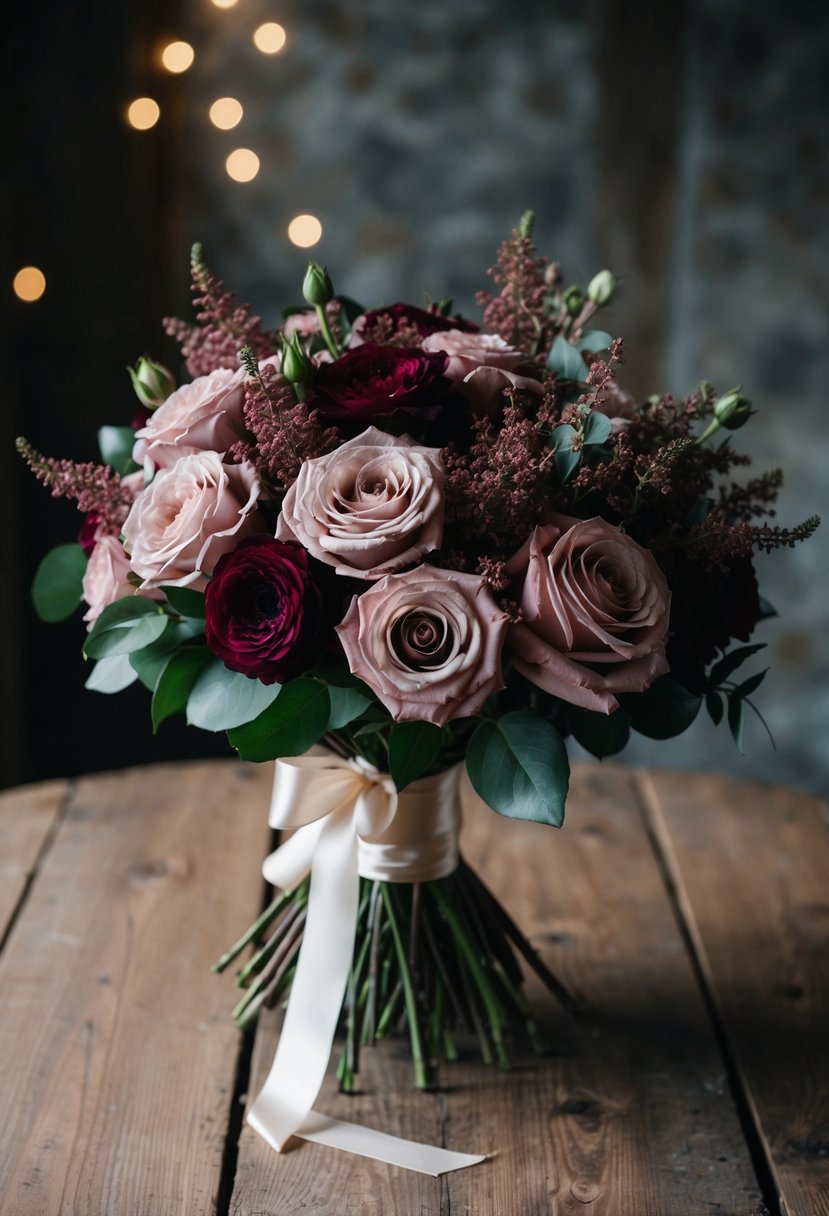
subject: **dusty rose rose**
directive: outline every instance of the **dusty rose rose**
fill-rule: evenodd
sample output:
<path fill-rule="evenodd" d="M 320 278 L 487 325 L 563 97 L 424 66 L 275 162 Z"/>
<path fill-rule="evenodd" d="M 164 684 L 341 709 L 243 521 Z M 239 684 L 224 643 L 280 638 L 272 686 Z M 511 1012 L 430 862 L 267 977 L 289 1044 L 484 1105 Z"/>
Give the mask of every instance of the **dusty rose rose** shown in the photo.
<path fill-rule="evenodd" d="M 89 608 L 83 618 L 90 628 L 102 611 L 116 600 L 135 593 L 135 587 L 130 584 L 127 577 L 131 569 L 129 559 L 119 539 L 111 535 L 102 535 L 92 548 L 83 579 L 83 597 Z"/>
<path fill-rule="evenodd" d="M 611 433 L 615 434 L 628 429 L 632 422 L 638 420 L 639 412 L 635 398 L 629 393 L 619 387 L 616 381 L 612 380 L 604 389 L 600 398 L 594 402 L 593 408 L 607 416 L 611 422 Z"/>
<path fill-rule="evenodd" d="M 285 497 L 277 526 L 278 539 L 298 539 L 314 556 L 332 566 L 340 573 L 373 580 L 414 563 L 441 544 L 444 520 L 444 471 L 439 450 L 418 445 L 409 436 L 393 437 L 371 426 L 365 432 L 329 454 L 306 461 Z"/>
<path fill-rule="evenodd" d="M 239 429 L 242 425 L 246 372 L 244 368 L 233 370 L 221 368 L 181 386 L 157 409 L 150 415 L 145 425 L 138 429 L 132 458 L 141 465 L 148 457 L 156 467 L 168 467 L 183 456 L 202 451 L 226 452 L 239 438 Z M 279 359 L 275 356 L 259 365 L 278 365 Z"/>
<path fill-rule="evenodd" d="M 471 334 L 456 329 L 430 335 L 423 340 L 422 349 L 428 352 L 443 352 L 449 357 L 444 376 L 456 382 L 476 412 L 487 412 L 497 404 L 504 390 L 510 387 L 538 393 L 544 391 L 539 379 L 520 373 L 534 370 L 532 363 L 526 353 L 509 345 L 498 335 L 485 333 Z"/>
<path fill-rule="evenodd" d="M 516 669 L 539 687 L 571 704 L 609 714 L 619 707 L 615 694 L 643 691 L 669 668 L 664 653 L 671 597 L 665 578 L 651 553 L 617 528 L 598 518 L 583 521 L 556 515 L 550 524 L 536 529 L 529 541 L 508 565 L 512 573 L 526 572 L 520 603 L 523 621 L 510 627 L 508 642 Z"/>
<path fill-rule="evenodd" d="M 259 479 L 251 464 L 224 465 L 220 455 L 214 452 L 201 452 L 183 457 L 170 467 L 162 469 L 133 503 L 123 528 L 125 544 L 133 570 L 144 580 L 143 589 L 166 585 L 189 586 L 197 590 L 203 589 L 219 558 L 233 549 L 244 536 L 263 529 L 257 510 Z"/>
<path fill-rule="evenodd" d="M 489 696 L 503 687 L 500 661 L 507 620 L 480 577 L 423 565 L 408 572 L 388 576 L 354 599 L 338 631 L 352 672 L 371 687 L 396 721 L 428 721 L 438 725 L 477 713 Z"/>

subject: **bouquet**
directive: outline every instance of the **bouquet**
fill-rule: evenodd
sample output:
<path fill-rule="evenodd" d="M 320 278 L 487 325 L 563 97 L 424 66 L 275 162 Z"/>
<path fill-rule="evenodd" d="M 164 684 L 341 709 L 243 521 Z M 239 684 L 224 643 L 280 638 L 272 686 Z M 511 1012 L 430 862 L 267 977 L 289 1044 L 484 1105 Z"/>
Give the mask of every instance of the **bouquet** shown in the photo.
<path fill-rule="evenodd" d="M 623 340 L 595 324 L 618 284 L 603 270 L 585 287 L 566 285 L 558 265 L 536 255 L 529 212 L 498 252 L 494 293 L 480 292 L 481 326 L 455 314 L 451 300 L 366 309 L 336 292 L 325 268 L 311 263 L 303 284 L 304 301 L 273 334 L 226 290 L 194 247 L 192 265 L 197 322 L 166 321 L 191 378 L 177 387 L 168 369 L 146 356 L 130 372 L 140 408 L 131 425 L 100 429 L 101 464 L 45 458 L 20 439 L 19 450 L 54 495 L 73 498 L 84 515 L 79 540 L 48 553 L 34 579 L 33 602 L 45 620 L 63 619 L 83 602 L 90 689 L 112 694 L 139 680 L 150 690 L 153 730 L 175 713 L 207 731 L 224 731 L 242 759 L 277 762 L 271 823 L 297 831 L 264 864 L 278 897 L 216 967 L 254 950 L 237 975 L 243 994 L 233 1016 L 246 1027 L 262 1007 L 290 998 L 274 1071 L 249 1118 L 276 1148 L 292 1133 L 315 1137 L 313 1104 L 338 1025 L 344 1033 L 338 1073 L 343 1090 L 352 1090 L 361 1048 L 398 1029 L 410 1038 L 416 1086 L 434 1085 L 439 1062 L 457 1056 L 456 1029 L 472 1031 L 483 1059 L 508 1066 L 511 1041 L 523 1034 L 541 1051 L 542 1038 L 522 994 L 522 958 L 568 1006 L 572 1001 L 492 894 L 457 854 L 460 807 L 474 797 L 502 815 L 561 826 L 568 786 L 568 736 L 600 758 L 620 752 L 632 731 L 663 739 L 687 729 L 702 707 L 741 742 L 744 717 L 765 674 L 741 670 L 763 647 L 750 641 L 756 623 L 774 611 L 758 592 L 753 555 L 807 538 L 817 519 L 788 530 L 768 523 L 782 481 L 779 469 L 736 483 L 731 475 L 750 462 L 731 442 L 754 411 L 739 387 L 719 394 L 705 381 L 685 400 L 659 394 L 638 402 L 619 385 Z M 296 1044 L 314 1042 L 297 1063 Z"/>

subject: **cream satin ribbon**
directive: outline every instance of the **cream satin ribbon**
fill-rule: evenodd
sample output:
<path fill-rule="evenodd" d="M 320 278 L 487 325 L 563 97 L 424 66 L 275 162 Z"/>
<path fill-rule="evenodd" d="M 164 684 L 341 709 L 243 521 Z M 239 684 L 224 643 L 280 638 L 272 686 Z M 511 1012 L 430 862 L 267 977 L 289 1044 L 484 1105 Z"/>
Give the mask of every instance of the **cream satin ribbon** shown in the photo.
<path fill-rule="evenodd" d="M 313 1109 L 326 1072 L 351 966 L 357 924 L 360 876 L 390 881 L 425 881 L 449 875 L 458 865 L 457 836 L 459 823 L 457 804 L 458 769 L 419 781 L 398 795 L 391 778 L 359 759 L 347 760 L 329 753 L 278 759 L 269 822 L 274 828 L 298 830 L 262 865 L 267 881 L 284 889 L 295 885 L 310 872 L 311 880 L 303 942 L 277 1050 L 265 1085 L 248 1112 L 247 1121 L 277 1152 L 294 1136 L 435 1176 L 483 1161 L 484 1157 L 429 1146 L 328 1117 Z"/>

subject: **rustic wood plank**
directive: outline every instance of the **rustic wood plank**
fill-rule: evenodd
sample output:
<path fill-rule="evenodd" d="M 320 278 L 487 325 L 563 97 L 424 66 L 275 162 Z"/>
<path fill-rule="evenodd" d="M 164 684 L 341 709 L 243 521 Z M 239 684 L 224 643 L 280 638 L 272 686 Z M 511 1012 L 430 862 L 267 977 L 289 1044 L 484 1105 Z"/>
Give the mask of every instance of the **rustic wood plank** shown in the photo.
<path fill-rule="evenodd" d="M 9 927 L 35 871 L 39 858 L 57 823 L 71 784 L 61 780 L 6 791 L 0 797 L 0 942 L 4 941 Z"/>
<path fill-rule="evenodd" d="M 329 1113 L 454 1148 L 493 1153 L 493 1160 L 435 1181 L 307 1144 L 281 1156 L 273 1153 L 252 1131 L 243 1130 L 231 1212 L 237 1216 L 400 1211 L 426 1216 L 455 1212 L 502 1213 L 517 1216 L 626 1213 L 688 1216 L 715 1211 L 748 1215 L 756 1210 L 759 1192 L 694 975 L 626 773 L 611 767 L 579 767 L 575 774 L 567 825 L 563 832 L 507 821 L 482 810 L 465 828 L 465 851 L 560 974 L 587 997 L 591 1014 L 578 1025 L 556 1008 L 544 1007 L 556 1051 L 542 1061 L 524 1058 L 509 1075 L 471 1063 L 448 1066 L 444 1074 L 445 1091 L 432 1096 L 412 1093 L 403 1044 L 384 1044 L 363 1055 L 363 1095 L 350 1099 L 337 1094 L 331 1072 L 318 1105 Z M 270 1018 L 259 1029 L 250 1082 L 251 1098 L 264 1080 L 276 1039 L 276 1019 Z"/>
<path fill-rule="evenodd" d="M 240 1038 L 227 1019 L 232 999 L 230 983 L 211 975 L 210 964 L 226 942 L 253 917 L 261 903 L 260 862 L 269 841 L 265 814 L 268 771 L 221 763 L 146 768 L 79 781 L 64 822 L 0 960 L 3 1009 L 0 1042 L 0 1208 L 6 1216 L 63 1216 L 194 1216 L 215 1211 Z"/>
<path fill-rule="evenodd" d="M 792 790 L 706 775 L 693 778 L 654 771 L 644 783 L 654 828 L 671 873 L 681 907 L 757 1121 L 786 1216 L 829 1216 L 829 1056 L 826 1037 L 829 1024 L 829 931 L 829 808 L 817 799 Z"/>

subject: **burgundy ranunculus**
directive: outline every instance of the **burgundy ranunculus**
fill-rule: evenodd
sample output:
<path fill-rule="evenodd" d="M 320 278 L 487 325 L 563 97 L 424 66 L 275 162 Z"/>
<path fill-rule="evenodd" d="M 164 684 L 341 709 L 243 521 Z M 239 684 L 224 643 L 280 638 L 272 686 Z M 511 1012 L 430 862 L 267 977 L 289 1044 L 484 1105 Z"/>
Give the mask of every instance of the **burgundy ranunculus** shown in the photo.
<path fill-rule="evenodd" d="M 266 684 L 290 680 L 310 666 L 316 656 L 322 616 L 320 591 L 310 575 L 308 552 L 297 543 L 279 541 L 268 535 L 254 535 L 241 542 L 237 548 L 220 559 L 205 592 L 206 625 L 205 630 L 208 647 L 232 670 L 260 680 Z"/>
<path fill-rule="evenodd" d="M 88 556 L 91 554 L 95 546 L 97 538 L 97 531 L 101 521 L 101 516 L 100 512 L 93 510 L 86 513 L 77 538 L 77 542 Z"/>
<path fill-rule="evenodd" d="M 390 321 L 396 331 L 402 326 L 412 328 L 422 337 L 438 332 L 457 330 L 469 333 L 478 332 L 478 326 L 458 316 L 449 316 L 402 302 L 398 302 L 382 308 L 366 312 L 360 322 L 360 330 L 370 333 L 379 322 Z"/>
<path fill-rule="evenodd" d="M 363 422 L 402 411 L 424 418 L 434 417 L 439 407 L 439 399 L 449 390 L 450 384 L 443 376 L 448 357 L 442 352 L 428 353 L 418 350 L 364 343 L 332 362 L 320 365 L 307 398 L 307 408 L 318 410 L 320 415 L 328 420 Z"/>

